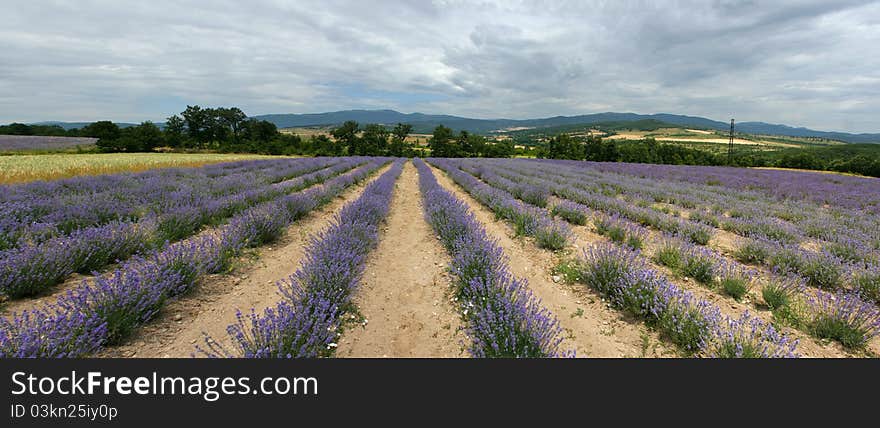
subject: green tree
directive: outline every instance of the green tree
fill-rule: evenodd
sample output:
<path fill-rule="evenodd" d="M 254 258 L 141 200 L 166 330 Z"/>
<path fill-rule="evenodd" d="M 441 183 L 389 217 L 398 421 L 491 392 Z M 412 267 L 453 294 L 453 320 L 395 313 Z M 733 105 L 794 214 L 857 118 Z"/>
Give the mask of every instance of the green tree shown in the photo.
<path fill-rule="evenodd" d="M 320 156 L 337 156 L 342 155 L 342 146 L 339 141 L 335 142 L 330 139 L 327 135 L 321 134 L 312 138 L 312 147 L 315 155 Z"/>
<path fill-rule="evenodd" d="M 150 121 L 145 121 L 139 125 L 126 129 L 128 136 L 133 142 L 126 146 L 127 151 L 153 151 L 156 147 L 160 147 L 164 141 L 162 131 L 155 124 Z"/>
<path fill-rule="evenodd" d="M 98 138 L 96 144 L 99 149 L 103 151 L 119 151 L 120 149 L 118 141 L 121 136 L 121 131 L 119 127 L 111 121 L 98 121 L 85 126 L 82 130 L 82 135 L 87 137 Z"/>
<path fill-rule="evenodd" d="M 243 132 L 245 139 L 261 143 L 267 143 L 278 136 L 277 126 L 273 123 L 268 121 L 254 119 L 252 118 L 245 123 Z"/>
<path fill-rule="evenodd" d="M 453 140 L 453 130 L 442 125 L 438 125 L 434 130 L 433 135 L 428 141 L 428 145 L 431 150 L 431 156 L 436 157 L 458 157 L 458 151 Z"/>
<path fill-rule="evenodd" d="M 357 134 L 359 129 L 359 124 L 355 121 L 347 121 L 340 126 L 334 129 L 331 133 L 335 140 L 348 148 L 348 154 L 352 155 L 356 155 L 364 151 L 363 149 L 359 147 L 359 139 Z"/>
<path fill-rule="evenodd" d="M 181 114 L 186 125 L 188 136 L 195 144 L 198 148 L 206 148 L 210 144 L 214 137 L 213 133 L 215 130 L 215 119 L 213 109 L 204 109 L 197 105 L 193 106 L 188 105 L 185 110 Z"/>
<path fill-rule="evenodd" d="M 391 132 L 392 136 L 389 148 L 389 156 L 401 157 L 405 156 L 408 157 L 412 155 L 412 149 L 406 142 L 406 138 L 412 131 L 412 125 L 408 124 L 398 123 Z"/>
<path fill-rule="evenodd" d="M 361 137 L 362 143 L 360 146 L 364 152 L 360 153 L 355 154 L 374 156 L 379 156 L 387 154 L 389 132 L 384 126 L 377 124 L 368 124 L 365 128 Z"/>
<path fill-rule="evenodd" d="M 547 157 L 554 159 L 572 159 L 576 160 L 584 158 L 584 154 L 582 144 L 568 134 L 560 134 L 552 138 L 551 138 L 547 145 Z"/>
<path fill-rule="evenodd" d="M 175 148 L 182 147 L 184 143 L 184 136 L 185 124 L 183 119 L 177 115 L 172 115 L 166 119 L 164 131 L 164 137 L 167 145 Z"/>
<path fill-rule="evenodd" d="M 2 134 L 9 135 L 34 135 L 33 128 L 29 125 L 21 123 L 12 123 L 2 127 Z"/>
<path fill-rule="evenodd" d="M 225 108 L 221 107 L 216 109 L 218 129 L 222 129 L 222 138 L 217 138 L 222 141 L 228 141 L 227 137 L 237 141 L 241 138 L 244 130 L 247 125 L 247 117 L 245 113 L 237 107 Z"/>

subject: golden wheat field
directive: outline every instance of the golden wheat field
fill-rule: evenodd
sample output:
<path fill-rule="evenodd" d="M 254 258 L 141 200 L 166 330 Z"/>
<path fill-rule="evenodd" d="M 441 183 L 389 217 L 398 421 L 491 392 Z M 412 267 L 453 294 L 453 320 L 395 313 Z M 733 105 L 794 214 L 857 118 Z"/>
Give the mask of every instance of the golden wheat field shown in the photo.
<path fill-rule="evenodd" d="M 188 167 L 239 160 L 267 158 L 267 156 L 248 154 L 223 154 L 201 153 L 188 154 L 172 153 L 110 153 L 106 154 L 62 154 L 0 156 L 0 184 L 20 183 L 38 180 L 46 180 L 64 178 L 82 175 L 93 175 L 123 172 L 134 172 L 163 167 Z"/>

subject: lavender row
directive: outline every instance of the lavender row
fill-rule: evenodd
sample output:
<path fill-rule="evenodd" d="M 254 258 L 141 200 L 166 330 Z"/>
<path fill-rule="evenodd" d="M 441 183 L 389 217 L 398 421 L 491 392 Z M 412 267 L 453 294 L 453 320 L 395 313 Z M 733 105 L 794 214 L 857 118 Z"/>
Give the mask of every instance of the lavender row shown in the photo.
<path fill-rule="evenodd" d="M 128 261 L 110 275 L 99 277 L 61 296 L 55 303 L 0 319 L 0 357 L 81 357 L 95 352 L 106 346 L 119 343 L 137 327 L 153 318 L 169 299 L 179 296 L 192 288 L 202 275 L 227 270 L 232 259 L 244 249 L 273 241 L 283 234 L 288 225 L 308 212 L 329 201 L 346 188 L 363 179 L 388 161 L 377 159 L 346 174 L 330 180 L 322 185 L 253 207 L 236 216 L 215 235 L 202 235 L 189 240 L 173 244 L 149 256 Z"/>
<path fill-rule="evenodd" d="M 549 172 L 520 168 L 517 173 L 508 172 L 509 177 L 523 180 L 528 179 L 536 186 L 542 186 L 554 195 L 585 206 L 598 211 L 615 214 L 643 225 L 650 226 L 662 231 L 681 235 L 690 241 L 702 245 L 707 244 L 713 235 L 711 229 L 705 226 L 688 222 L 682 219 L 671 217 L 646 208 L 629 204 L 612 196 L 587 190 L 582 182 L 569 180 L 562 176 L 556 176 Z M 527 178 L 522 176 L 529 173 L 533 174 Z"/>
<path fill-rule="evenodd" d="M 464 203 L 439 185 L 429 167 L 420 160 L 416 160 L 426 217 L 452 257 L 451 270 L 457 278 L 456 296 L 468 325 L 468 335 L 472 340 L 469 349 L 470 354 L 475 357 L 520 358 L 574 356 L 573 352 L 560 351 L 559 346 L 562 340 L 562 332 L 557 319 L 530 293 L 526 281 L 510 275 L 503 251 L 490 237 Z"/>
<path fill-rule="evenodd" d="M 762 264 L 782 275 L 802 277 L 808 285 L 838 292 L 854 291 L 864 300 L 880 302 L 880 264 L 865 258 L 866 251 L 862 249 L 842 246 L 835 251 L 821 251 L 817 253 L 796 245 L 784 244 L 765 238 L 771 229 L 765 229 L 765 232 L 751 238 L 746 233 L 746 243 L 740 246 L 736 253 L 737 258 L 744 262 Z M 682 235 L 689 241 L 701 244 L 707 243 L 712 231 L 705 226 L 696 227 L 681 219 L 675 219 L 661 213 L 657 213 L 642 207 L 629 205 L 617 199 L 601 195 L 592 195 L 570 189 L 558 192 L 575 201 L 587 203 L 592 208 L 614 215 L 623 217 L 668 233 L 670 232 Z"/>
<path fill-rule="evenodd" d="M 276 358 L 310 358 L 331 356 L 341 329 L 341 316 L 350 309 L 352 295 L 358 287 L 363 273 L 365 257 L 378 243 L 379 225 L 387 216 L 395 182 L 402 170 L 404 161 L 399 159 L 386 173 L 365 188 L 364 193 L 355 201 L 345 206 L 326 229 L 311 237 L 302 266 L 292 276 L 278 284 L 284 298 L 274 308 L 268 308 L 260 315 L 253 308 L 247 317 L 237 311 L 237 322 L 227 328 L 235 349 L 226 349 L 211 337 L 205 337 L 207 348 L 198 350 L 211 357 Z"/>
<path fill-rule="evenodd" d="M 797 341 L 780 334 L 773 326 L 745 312 L 740 318 L 731 318 L 723 316 L 717 307 L 676 286 L 663 276 L 647 266 L 637 251 L 632 251 L 608 244 L 592 247 L 584 252 L 583 258 L 577 260 L 568 267 L 569 279 L 585 284 L 599 292 L 614 306 L 642 319 L 647 323 L 655 327 L 684 351 L 692 355 L 720 358 L 780 358 L 797 357 L 796 351 Z"/>
<path fill-rule="evenodd" d="M 595 219 L 598 232 L 631 251 L 618 249 L 610 245 L 593 247 L 583 259 L 565 269 L 573 279 L 586 283 L 608 298 L 614 305 L 644 319 L 661 330 L 675 343 L 687 352 L 714 357 L 793 357 L 796 343 L 781 335 L 770 325 L 746 313 L 739 319 L 724 318 L 716 307 L 705 301 L 697 299 L 687 291 L 682 290 L 646 266 L 637 255 L 647 234 L 642 227 L 615 216 L 602 216 Z M 574 223 L 585 224 L 590 214 L 587 207 L 570 202 L 556 211 L 565 213 L 564 218 L 573 219 Z M 541 186 L 533 181 L 532 186 Z M 501 184 L 497 179 L 489 179 Z"/>
<path fill-rule="evenodd" d="M 174 235 L 174 221 L 162 223 L 161 217 L 181 217 L 189 207 L 203 207 L 207 209 L 219 204 L 229 204 L 259 197 L 271 188 L 270 184 L 286 180 L 337 164 L 337 160 L 315 159 L 288 159 L 281 161 L 263 161 L 245 170 L 233 168 L 234 173 L 218 176 L 194 167 L 186 173 L 176 174 L 152 175 L 122 182 L 119 187 L 93 194 L 81 194 L 64 187 L 55 189 L 59 192 L 48 195 L 36 194 L 27 194 L 28 198 L 2 204 L 4 214 L 0 221 L 0 250 L 36 244 L 90 227 L 100 226 L 114 221 L 133 222 L 140 220 L 155 221 L 166 227 L 168 235 Z"/>
<path fill-rule="evenodd" d="M 73 272 L 90 273 L 115 261 L 126 259 L 132 255 L 164 247 L 171 241 L 176 241 L 196 233 L 201 226 L 210 222 L 216 223 L 258 203 L 273 199 L 323 181 L 331 177 L 350 169 L 364 160 L 350 160 L 262 189 L 256 189 L 238 197 L 217 199 L 208 204 L 185 207 L 153 220 L 141 222 L 114 222 L 101 226 L 84 229 L 67 236 L 55 238 L 38 245 L 31 245 L 5 252 L 0 255 L 0 293 L 13 298 L 37 294 L 61 282 Z"/>
<path fill-rule="evenodd" d="M 808 278 L 803 278 L 792 272 L 787 271 L 781 276 L 772 275 L 762 288 L 761 295 L 780 321 L 820 338 L 836 340 L 848 348 L 861 348 L 880 333 L 880 310 L 863 300 L 857 295 L 841 290 L 831 293 L 819 290 L 807 290 Z M 670 268 L 674 272 L 739 300 L 750 292 L 758 275 L 755 271 L 729 261 L 712 250 L 687 242 L 676 236 L 668 235 L 659 244 L 652 257 L 653 262 Z M 647 231 L 641 226 L 619 217 L 592 213 L 597 231 L 619 245 L 635 250 L 641 249 L 647 236 Z M 567 206 L 568 210 L 580 212 L 585 218 L 591 215 L 586 207 Z M 809 269 L 823 271 L 823 264 L 815 264 Z"/>
<path fill-rule="evenodd" d="M 540 247 L 555 250 L 565 248 L 570 236 L 570 231 L 565 223 L 553 220 L 541 209 L 529 206 L 516 199 L 509 193 L 503 190 L 495 188 L 484 183 L 458 168 L 460 161 L 448 159 L 429 159 L 430 163 L 445 171 L 450 177 L 476 199 L 493 211 L 498 218 L 502 218 L 508 221 L 513 225 L 516 234 L 534 237 Z"/>
<path fill-rule="evenodd" d="M 880 309 L 845 289 L 832 292 L 807 288 L 810 280 L 790 272 L 784 272 L 783 276 L 771 275 L 761 289 L 762 298 L 773 311 L 778 320 L 820 338 L 836 340 L 846 347 L 856 349 L 864 347 L 869 341 L 880 334 Z M 653 260 L 710 287 L 720 287 L 722 292 L 738 299 L 748 293 L 753 285 L 757 273 L 732 263 L 715 253 L 704 248 L 695 247 L 668 236 L 655 253 Z M 819 265 L 814 269 L 823 269 Z"/>
<path fill-rule="evenodd" d="M 802 200 L 775 200 L 755 191 L 729 189 L 715 185 L 696 184 L 684 182 L 651 180 L 615 173 L 600 173 L 588 168 L 593 164 L 577 163 L 566 161 L 541 161 L 556 174 L 563 173 L 571 167 L 579 176 L 589 176 L 603 190 L 611 190 L 613 194 L 622 194 L 632 202 L 646 205 L 652 201 L 670 203 L 694 210 L 691 214 L 693 219 L 746 236 L 767 239 L 789 244 L 812 238 L 824 240 L 823 248 L 832 253 L 859 253 L 875 260 L 880 246 L 880 218 L 876 215 L 867 215 L 862 211 L 832 206 L 822 206 Z"/>
<path fill-rule="evenodd" d="M 655 165 L 644 164 L 604 163 L 585 162 L 589 167 L 599 170 L 655 179 L 683 181 L 700 184 L 710 183 L 714 185 L 739 190 L 749 190 L 756 189 L 778 200 L 809 200 L 819 204 L 829 204 L 857 210 L 863 210 L 875 214 L 880 213 L 880 187 L 876 178 L 871 178 L 809 172 L 718 167 Z"/>
<path fill-rule="evenodd" d="M 823 251 L 816 253 L 795 245 L 783 245 L 763 238 L 752 238 L 738 250 L 738 256 L 743 262 L 762 263 L 782 274 L 792 274 L 804 277 L 810 286 L 840 291 L 847 291 L 847 284 L 865 300 L 880 301 L 880 265 L 875 261 L 866 260 L 863 252 L 855 248 L 840 248 L 836 251 Z M 532 171 L 532 182 L 547 185 L 555 194 L 597 210 L 634 221 L 642 225 L 649 226 L 664 232 L 677 234 L 694 243 L 707 244 L 712 235 L 712 230 L 707 226 L 696 224 L 642 207 L 632 205 L 613 197 L 580 190 L 573 185 L 552 183 L 566 183 L 565 178 L 552 178 L 551 174 Z M 557 212 L 577 212 L 577 208 L 563 207 L 553 209 Z"/>
<path fill-rule="evenodd" d="M 860 298 L 842 289 L 834 293 L 819 291 L 807 293 L 803 286 L 798 287 L 791 284 L 804 284 L 817 285 L 813 282 L 831 282 L 839 273 L 833 259 L 808 254 L 806 261 L 798 257 L 804 250 L 772 252 L 768 251 L 763 253 L 779 264 L 785 265 L 781 271 L 787 278 L 772 278 L 762 291 L 766 295 L 775 291 L 782 294 L 785 305 L 777 303 L 792 325 L 818 337 L 836 340 L 850 348 L 861 348 L 880 332 L 880 311 Z M 669 236 L 654 254 L 655 261 L 711 287 L 719 287 L 722 292 L 738 299 L 747 294 L 752 285 L 755 272 L 727 260 L 706 248 L 693 246 L 690 242 L 684 242 L 677 237 Z M 588 217 L 594 217 L 597 231 L 617 243 L 635 250 L 641 249 L 647 234 L 643 227 L 621 217 L 618 212 L 596 215 L 586 207 L 570 201 L 553 207 L 553 211 L 578 224 L 585 224 Z M 872 285 L 876 291 L 877 276 L 859 277 L 862 283 Z M 792 306 L 797 307 L 797 311 L 788 310 Z M 748 254 L 753 257 L 757 249 Z M 778 272 L 780 266 L 773 266 Z M 803 279 L 799 273 L 806 274 Z"/>

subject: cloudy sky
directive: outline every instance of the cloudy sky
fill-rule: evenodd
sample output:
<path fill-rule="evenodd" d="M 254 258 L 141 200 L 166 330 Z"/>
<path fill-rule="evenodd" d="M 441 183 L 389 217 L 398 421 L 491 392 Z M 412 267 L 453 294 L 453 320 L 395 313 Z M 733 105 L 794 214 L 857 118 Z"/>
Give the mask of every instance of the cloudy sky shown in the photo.
<path fill-rule="evenodd" d="M 248 114 L 320 112 L 359 108 L 447 114 L 486 118 L 527 118 L 602 112 L 673 113 L 703 116 L 719 120 L 760 121 L 851 132 L 880 132 L 880 1 L 762 1 L 758 0 L 662 1 L 414 1 L 410 2 L 370 1 L 43 1 L 4 2 L 0 28 L 0 123 L 15 121 L 161 120 L 189 104 L 239 106 Z"/>

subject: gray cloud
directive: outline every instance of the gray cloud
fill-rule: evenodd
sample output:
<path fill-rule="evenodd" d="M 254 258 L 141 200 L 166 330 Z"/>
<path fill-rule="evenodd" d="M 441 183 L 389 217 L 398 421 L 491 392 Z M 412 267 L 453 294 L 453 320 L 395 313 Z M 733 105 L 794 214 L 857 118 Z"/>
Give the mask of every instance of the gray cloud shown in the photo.
<path fill-rule="evenodd" d="M 832 130 L 877 133 L 880 96 L 880 3 L 859 1 L 672 1 L 668 2 L 572 1 L 437 1 L 429 2 L 264 1 L 184 2 L 157 1 L 123 4 L 113 1 L 25 2 L 6 8 L 0 32 L 0 122 L 50 120 L 160 120 L 190 104 L 241 106 L 247 113 L 312 112 L 353 108 L 382 108 L 484 117 L 522 118 L 607 111 L 664 112 L 698 115 L 719 119 L 758 120 Z"/>

